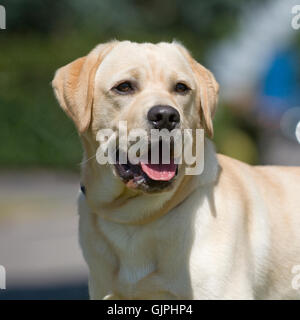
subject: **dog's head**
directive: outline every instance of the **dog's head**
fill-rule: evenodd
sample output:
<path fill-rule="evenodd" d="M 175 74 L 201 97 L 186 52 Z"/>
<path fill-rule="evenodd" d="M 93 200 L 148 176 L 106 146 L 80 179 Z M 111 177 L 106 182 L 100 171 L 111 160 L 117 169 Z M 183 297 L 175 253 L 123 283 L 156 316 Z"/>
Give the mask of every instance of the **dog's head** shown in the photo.
<path fill-rule="evenodd" d="M 140 44 L 127 41 L 122 42 L 114 41 L 96 47 L 87 56 L 80 58 L 58 70 L 53 81 L 53 85 L 56 96 L 61 106 L 74 122 L 79 133 L 86 142 L 85 147 L 87 154 L 87 158 L 95 155 L 99 130 L 109 128 L 118 131 L 120 121 L 126 121 L 127 127 L 127 133 L 134 129 L 138 130 L 142 129 L 150 134 L 151 129 L 167 130 L 203 128 L 208 136 L 213 136 L 212 118 L 215 112 L 218 90 L 218 85 L 211 72 L 195 61 L 184 47 L 176 42 L 155 44 L 145 43 Z M 110 169 L 128 188 L 150 192 L 164 191 L 172 188 L 178 176 L 182 175 L 184 165 L 176 164 L 172 155 L 168 164 L 161 163 L 161 155 L 157 164 L 145 161 L 121 163 L 119 159 L 120 155 L 124 150 L 119 146 L 116 150 L 116 163 L 110 165 Z M 162 150 L 161 139 L 158 143 L 158 150 Z M 121 136 L 115 135 L 114 139 L 119 140 Z M 127 147 L 133 143 L 129 141 Z"/>

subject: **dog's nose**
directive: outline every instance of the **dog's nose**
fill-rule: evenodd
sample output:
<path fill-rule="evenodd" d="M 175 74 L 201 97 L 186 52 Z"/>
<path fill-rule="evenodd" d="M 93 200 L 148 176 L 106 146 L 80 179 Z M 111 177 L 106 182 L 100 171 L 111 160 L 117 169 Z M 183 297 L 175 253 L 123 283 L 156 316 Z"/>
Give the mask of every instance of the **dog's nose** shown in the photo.
<path fill-rule="evenodd" d="M 166 105 L 167 106 L 161 105 L 156 105 L 158 106 L 154 106 L 148 111 L 147 118 L 148 120 L 155 129 L 164 129 L 172 130 L 179 124 L 180 120 L 180 115 L 178 111 L 174 108 L 170 106 Z"/>

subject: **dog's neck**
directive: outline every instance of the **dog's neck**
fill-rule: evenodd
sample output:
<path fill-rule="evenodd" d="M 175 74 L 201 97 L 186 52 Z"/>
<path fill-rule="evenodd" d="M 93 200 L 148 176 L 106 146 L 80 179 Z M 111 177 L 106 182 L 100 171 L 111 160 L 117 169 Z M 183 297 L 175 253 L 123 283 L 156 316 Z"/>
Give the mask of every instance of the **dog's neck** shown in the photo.
<path fill-rule="evenodd" d="M 92 213 L 100 216 L 105 219 L 122 224 L 137 225 L 143 225 L 151 222 L 163 216 L 179 205 L 198 187 L 205 184 L 212 183 L 216 180 L 218 170 L 218 166 L 213 144 L 206 138 L 205 145 L 205 155 L 204 172 L 198 176 L 192 176 L 188 175 L 182 176 L 175 187 L 170 191 L 154 194 L 148 194 L 127 188 L 119 178 L 115 176 L 109 166 L 102 166 L 101 169 L 94 158 L 83 166 L 82 175 L 83 185 L 85 190 L 87 203 L 90 208 Z M 91 156 L 88 152 L 86 156 L 89 160 Z M 84 144 L 86 152 L 89 148 Z M 149 208 L 153 209 L 149 213 Z"/>

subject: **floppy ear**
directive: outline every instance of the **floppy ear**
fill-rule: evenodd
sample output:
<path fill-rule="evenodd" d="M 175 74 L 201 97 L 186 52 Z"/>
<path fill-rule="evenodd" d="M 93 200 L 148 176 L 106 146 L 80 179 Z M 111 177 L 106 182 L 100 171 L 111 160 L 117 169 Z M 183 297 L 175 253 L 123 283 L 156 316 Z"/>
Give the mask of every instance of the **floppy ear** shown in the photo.
<path fill-rule="evenodd" d="M 215 113 L 218 100 L 219 85 L 210 71 L 196 61 L 192 57 L 185 48 L 181 44 L 177 44 L 180 50 L 188 60 L 194 73 L 196 77 L 199 90 L 199 94 L 198 96 L 200 108 L 200 117 L 203 126 L 205 130 L 209 137 L 213 138 L 213 124 L 212 120 Z"/>
<path fill-rule="evenodd" d="M 114 41 L 109 43 L 99 45 L 95 48 L 86 56 L 78 59 L 57 70 L 54 77 L 52 84 L 56 97 L 61 107 L 74 122 L 80 134 L 84 133 L 89 126 L 91 118 L 91 112 L 93 103 L 95 75 L 98 68 L 105 55 L 111 50 L 115 43 Z"/>
<path fill-rule="evenodd" d="M 213 119 L 216 110 L 218 99 L 219 86 L 212 73 L 207 69 L 194 60 L 193 63 L 193 69 L 195 73 L 198 80 L 200 91 L 200 111 L 202 115 L 204 127 L 209 137 L 213 137 Z"/>

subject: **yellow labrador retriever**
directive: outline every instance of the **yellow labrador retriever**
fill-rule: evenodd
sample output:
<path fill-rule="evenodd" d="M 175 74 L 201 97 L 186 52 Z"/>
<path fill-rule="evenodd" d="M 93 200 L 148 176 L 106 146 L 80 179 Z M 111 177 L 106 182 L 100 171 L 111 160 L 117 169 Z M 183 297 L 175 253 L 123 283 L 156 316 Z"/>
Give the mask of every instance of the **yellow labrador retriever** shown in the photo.
<path fill-rule="evenodd" d="M 80 224 L 79 229 L 81 247 L 90 271 L 89 290 L 91 299 L 273 299 L 300 298 L 299 284 L 300 246 L 300 168 L 284 167 L 254 167 L 222 155 L 216 155 L 213 145 L 209 139 L 213 134 L 212 120 L 217 103 L 218 85 L 211 72 L 195 61 L 184 47 L 176 42 L 153 44 L 114 41 L 99 45 L 87 55 L 61 68 L 56 72 L 53 84 L 56 96 L 62 108 L 74 122 L 80 135 L 84 150 L 84 158 L 82 172 L 82 191 L 79 197 Z M 142 128 L 148 131 L 155 127 L 168 129 L 203 128 L 207 136 L 204 145 L 204 169 L 201 175 L 185 175 L 186 164 L 110 164 L 100 165 L 95 155 L 99 146 L 96 135 L 101 128 L 117 128 L 119 121 L 127 121 L 128 129 Z"/>

